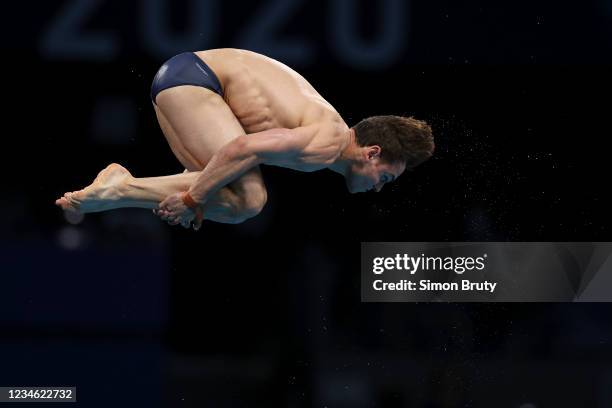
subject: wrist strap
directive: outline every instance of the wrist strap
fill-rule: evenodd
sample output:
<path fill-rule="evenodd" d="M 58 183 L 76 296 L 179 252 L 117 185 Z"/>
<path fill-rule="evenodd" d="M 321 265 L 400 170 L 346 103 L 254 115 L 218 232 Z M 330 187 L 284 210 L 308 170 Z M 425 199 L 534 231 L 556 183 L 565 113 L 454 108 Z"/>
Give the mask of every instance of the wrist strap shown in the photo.
<path fill-rule="evenodd" d="M 194 211 L 196 215 L 196 220 L 198 225 L 202 223 L 204 217 L 203 210 L 202 206 L 197 203 L 189 193 L 188 191 L 187 191 L 182 194 L 182 200 L 183 202 L 186 206 Z"/>
<path fill-rule="evenodd" d="M 200 206 L 199 205 L 187 191 L 182 194 L 182 200 L 185 205 L 189 208 L 193 210 L 197 210 Z"/>

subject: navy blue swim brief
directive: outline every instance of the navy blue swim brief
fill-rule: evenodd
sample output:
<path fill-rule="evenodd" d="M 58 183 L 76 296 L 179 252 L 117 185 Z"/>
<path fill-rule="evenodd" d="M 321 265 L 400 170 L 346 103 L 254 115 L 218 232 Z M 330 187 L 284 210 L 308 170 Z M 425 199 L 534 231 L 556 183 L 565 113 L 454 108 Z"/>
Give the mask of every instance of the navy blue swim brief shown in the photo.
<path fill-rule="evenodd" d="M 154 78 L 151 89 L 151 98 L 154 104 L 157 95 L 162 91 L 166 89 L 178 86 L 185 85 L 201 86 L 223 96 L 223 91 L 220 83 L 216 75 L 208 65 L 195 54 L 191 52 L 185 52 L 172 57 L 161 66 Z"/>

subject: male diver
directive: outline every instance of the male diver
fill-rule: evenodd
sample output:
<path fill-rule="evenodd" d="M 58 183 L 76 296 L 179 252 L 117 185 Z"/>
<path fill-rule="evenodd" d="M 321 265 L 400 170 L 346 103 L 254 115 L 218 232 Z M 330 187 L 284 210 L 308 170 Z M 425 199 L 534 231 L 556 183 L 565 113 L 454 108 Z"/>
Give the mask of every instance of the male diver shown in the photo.
<path fill-rule="evenodd" d="M 384 185 L 395 180 L 408 168 L 413 168 L 433 156 L 434 144 L 431 128 L 424 122 L 411 117 L 391 116 L 373 116 L 349 127 L 338 113 L 302 76 L 282 63 L 257 53 L 235 49 L 214 49 L 205 51 L 181 53 L 164 63 L 153 80 L 151 96 L 158 122 L 174 154 L 186 170 L 181 174 L 148 178 L 135 178 L 123 167 L 114 163 L 102 170 L 92 184 L 82 190 L 67 193 L 55 203 L 66 210 L 88 213 L 128 207 L 149 208 L 170 224 L 199 229 L 204 219 L 225 223 L 240 223 L 258 214 L 267 202 L 267 191 L 259 169 L 260 164 L 274 165 L 307 172 L 328 168 L 344 176 L 349 192 L 380 191 Z"/>

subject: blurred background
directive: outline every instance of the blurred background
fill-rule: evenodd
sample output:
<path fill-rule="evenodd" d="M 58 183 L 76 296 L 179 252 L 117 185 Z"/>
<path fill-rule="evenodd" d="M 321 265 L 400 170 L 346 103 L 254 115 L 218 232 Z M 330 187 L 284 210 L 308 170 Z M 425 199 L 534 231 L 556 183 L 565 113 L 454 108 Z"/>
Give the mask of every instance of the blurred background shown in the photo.
<path fill-rule="evenodd" d="M 70 0 L 5 2 L 0 39 L 2 49 L 3 145 L 0 234 L 0 386 L 77 386 L 78 407 L 518 407 L 612 407 L 612 306 L 608 304 L 373 304 L 360 303 L 359 254 L 361 241 L 612 241 L 609 150 L 612 43 L 612 0 L 578 2 L 378 0 L 374 1 L 226 0 Z M 349 195 L 340 177 L 328 171 L 308 174 L 267 166 L 263 170 L 270 196 L 263 214 L 241 225 L 205 224 L 199 233 L 169 227 L 145 210 L 124 210 L 78 217 L 65 215 L 52 204 L 62 193 L 86 186 L 109 162 L 119 162 L 139 177 L 182 172 L 156 122 L 149 96 L 150 83 L 161 63 L 178 52 L 224 47 L 248 48 L 278 59 L 302 73 L 350 124 L 375 114 L 413 115 L 430 123 L 435 131 L 437 149 L 435 157 L 378 194 Z"/>

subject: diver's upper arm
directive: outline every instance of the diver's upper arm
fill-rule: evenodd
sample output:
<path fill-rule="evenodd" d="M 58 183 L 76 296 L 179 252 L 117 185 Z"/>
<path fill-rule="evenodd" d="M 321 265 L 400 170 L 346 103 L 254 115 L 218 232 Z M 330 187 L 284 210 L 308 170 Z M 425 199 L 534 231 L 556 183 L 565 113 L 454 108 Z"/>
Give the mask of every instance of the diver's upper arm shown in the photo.
<path fill-rule="evenodd" d="M 248 135 L 240 136 L 236 143 L 244 154 L 251 155 L 255 155 L 260 163 L 273 164 L 280 161 L 285 162 L 293 157 L 298 157 L 309 145 L 316 136 L 319 130 L 319 126 L 315 125 L 308 126 L 291 129 L 282 128 L 272 129 Z"/>

